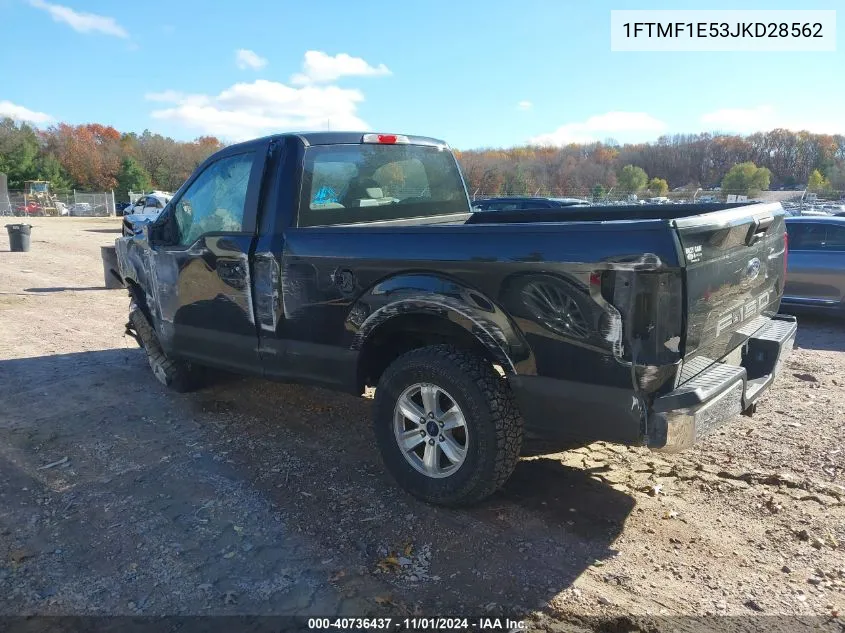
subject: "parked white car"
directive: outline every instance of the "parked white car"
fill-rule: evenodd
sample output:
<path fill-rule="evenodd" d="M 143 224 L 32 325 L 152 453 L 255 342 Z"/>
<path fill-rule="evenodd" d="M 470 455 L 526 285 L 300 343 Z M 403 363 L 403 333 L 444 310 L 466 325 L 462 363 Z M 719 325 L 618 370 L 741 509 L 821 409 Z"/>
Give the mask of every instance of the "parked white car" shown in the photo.
<path fill-rule="evenodd" d="M 134 204 L 124 209 L 124 215 L 150 215 L 157 216 L 171 199 L 173 195 L 162 192 L 155 192 L 141 196 Z"/>
<path fill-rule="evenodd" d="M 98 213 L 101 209 L 93 206 L 93 205 L 87 202 L 80 202 L 72 204 L 69 208 L 69 216 L 91 216 L 98 215 Z"/>
<path fill-rule="evenodd" d="M 132 235 L 137 233 L 144 224 L 149 224 L 155 220 L 173 196 L 171 194 L 160 192 L 155 192 L 141 196 L 133 205 L 128 207 L 124 210 L 123 231 L 123 235 Z"/>

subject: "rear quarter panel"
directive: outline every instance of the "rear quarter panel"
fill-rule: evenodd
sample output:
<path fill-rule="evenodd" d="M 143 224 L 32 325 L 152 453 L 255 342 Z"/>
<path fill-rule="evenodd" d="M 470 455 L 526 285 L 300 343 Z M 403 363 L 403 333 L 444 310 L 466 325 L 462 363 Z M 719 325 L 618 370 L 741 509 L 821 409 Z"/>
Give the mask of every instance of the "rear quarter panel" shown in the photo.
<path fill-rule="evenodd" d="M 279 338 L 355 349 L 378 324 L 403 310 L 422 309 L 444 310 L 466 320 L 500 346 L 514 372 L 606 384 L 631 385 L 630 366 L 621 362 L 621 330 L 611 326 L 607 310 L 594 300 L 596 290 L 590 286 L 591 274 L 597 271 L 676 271 L 679 260 L 673 235 L 664 221 L 615 221 L 533 225 L 439 225 L 395 227 L 367 226 L 287 229 L 280 264 L 281 296 L 275 301 L 257 296 L 257 304 L 275 312 L 258 317 L 263 322 L 272 322 Z M 591 328 L 585 336 L 551 328 L 525 305 L 523 292 L 530 283 L 552 280 L 569 294 Z"/>

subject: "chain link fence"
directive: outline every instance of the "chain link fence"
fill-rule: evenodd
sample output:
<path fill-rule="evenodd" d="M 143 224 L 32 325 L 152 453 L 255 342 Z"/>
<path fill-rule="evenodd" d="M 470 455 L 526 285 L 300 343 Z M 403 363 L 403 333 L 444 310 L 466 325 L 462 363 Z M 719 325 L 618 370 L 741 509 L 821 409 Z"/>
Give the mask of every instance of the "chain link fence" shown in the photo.
<path fill-rule="evenodd" d="M 642 201 L 687 203 L 698 202 L 709 202 L 726 201 L 728 194 L 720 190 L 706 190 L 702 189 L 694 190 L 672 191 L 664 193 L 658 193 L 646 191 L 635 193 L 613 189 L 608 190 L 593 188 L 595 189 L 571 189 L 563 190 L 537 189 L 532 191 L 518 190 L 502 190 L 494 192 L 477 189 L 471 192 L 471 200 L 478 200 L 488 198 L 513 197 L 517 198 L 526 197 L 578 199 L 595 204 L 621 204 L 638 203 Z M 802 192 L 789 192 L 799 197 Z M 736 201 L 736 194 L 732 194 L 732 201 Z M 750 199 L 746 195 L 742 199 Z"/>
<path fill-rule="evenodd" d="M 831 191 L 820 193 L 781 190 L 763 191 L 751 196 L 719 189 L 674 190 L 661 194 L 647 191 L 634 194 L 613 189 L 605 190 L 603 188 L 554 190 L 550 189 L 485 191 L 482 187 L 470 191 L 470 196 L 473 201 L 493 198 L 523 198 L 527 197 L 576 199 L 595 205 L 613 205 L 654 203 L 659 204 L 690 203 L 739 202 L 747 201 L 780 202 L 786 206 L 835 212 L 845 203 L 845 191 Z"/>
<path fill-rule="evenodd" d="M 116 215 L 115 202 L 113 192 L 79 192 L 75 191 L 55 193 L 47 195 L 34 195 L 22 190 L 8 191 L 8 199 L 0 199 L 0 216 L 35 217 L 48 216 L 103 217 Z"/>
<path fill-rule="evenodd" d="M 69 215 L 82 216 L 116 216 L 114 192 L 90 193 L 74 192 L 74 204 Z"/>

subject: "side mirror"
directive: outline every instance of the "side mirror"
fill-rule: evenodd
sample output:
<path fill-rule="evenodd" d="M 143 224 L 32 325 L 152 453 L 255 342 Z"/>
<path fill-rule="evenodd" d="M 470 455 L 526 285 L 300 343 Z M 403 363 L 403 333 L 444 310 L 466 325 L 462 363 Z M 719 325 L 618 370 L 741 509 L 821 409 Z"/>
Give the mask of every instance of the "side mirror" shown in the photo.
<path fill-rule="evenodd" d="M 172 208 L 168 204 L 161 211 L 155 219 L 147 222 L 143 225 L 144 236 L 150 245 L 163 244 L 168 244 L 173 242 L 174 232 Z"/>

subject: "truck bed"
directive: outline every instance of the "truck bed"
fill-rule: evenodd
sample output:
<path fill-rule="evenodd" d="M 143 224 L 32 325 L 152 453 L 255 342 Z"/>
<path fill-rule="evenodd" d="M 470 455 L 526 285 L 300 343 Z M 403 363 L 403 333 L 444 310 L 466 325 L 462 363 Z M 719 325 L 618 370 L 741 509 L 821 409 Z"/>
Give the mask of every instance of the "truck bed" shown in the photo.
<path fill-rule="evenodd" d="M 576 302 L 588 303 L 595 319 L 595 337 L 578 341 L 566 340 L 567 346 L 601 348 L 621 361 L 650 365 L 678 362 L 678 372 L 668 384 L 665 374 L 642 383 L 647 389 L 675 386 L 694 377 L 738 348 L 751 333 L 745 331 L 756 316 L 776 314 L 782 292 L 785 249 L 782 207 L 778 204 L 706 204 L 644 205 L 482 212 L 459 216 L 443 216 L 288 230 L 283 260 L 297 266 L 306 260 L 321 270 L 328 265 L 362 271 L 359 281 L 364 287 L 377 282 L 380 275 L 432 271 L 454 277 L 512 314 L 520 309 L 509 300 L 512 277 L 536 271 L 562 279 Z M 560 364 L 560 355 L 577 359 L 579 350 L 557 350 L 555 368 L 548 361 L 548 370 L 560 378 L 567 363 Z M 576 361 L 566 373 L 568 378 L 580 374 Z M 610 371 L 595 379 L 606 380 Z"/>
<path fill-rule="evenodd" d="M 739 208 L 753 208 L 753 204 L 743 203 L 700 203 L 694 204 L 619 205 L 582 207 L 574 207 L 513 211 L 490 211 L 473 213 L 465 222 L 469 224 L 510 223 L 588 222 L 632 221 L 637 220 L 669 220 L 683 218 Z"/>

